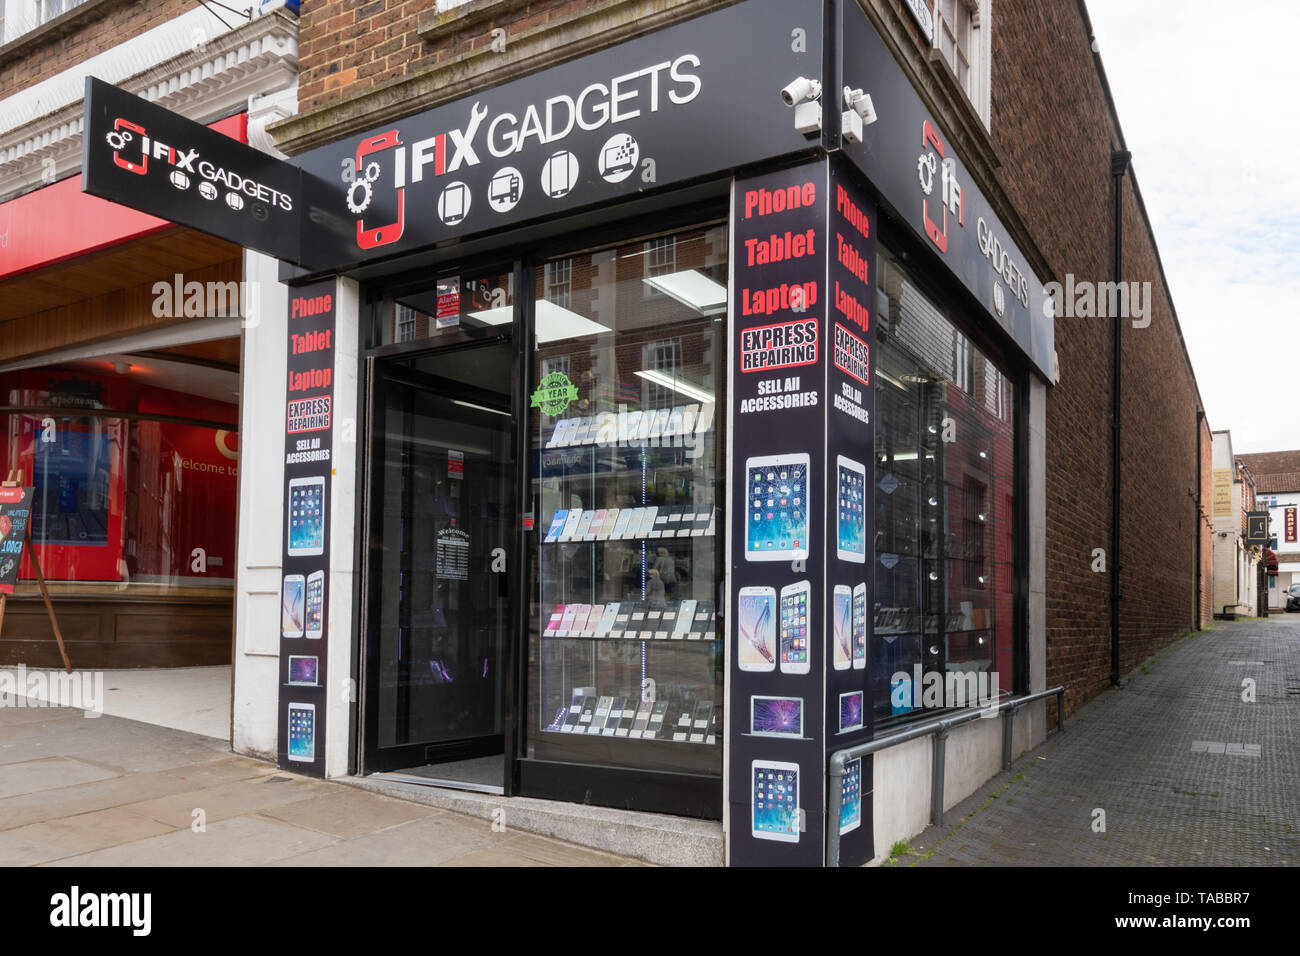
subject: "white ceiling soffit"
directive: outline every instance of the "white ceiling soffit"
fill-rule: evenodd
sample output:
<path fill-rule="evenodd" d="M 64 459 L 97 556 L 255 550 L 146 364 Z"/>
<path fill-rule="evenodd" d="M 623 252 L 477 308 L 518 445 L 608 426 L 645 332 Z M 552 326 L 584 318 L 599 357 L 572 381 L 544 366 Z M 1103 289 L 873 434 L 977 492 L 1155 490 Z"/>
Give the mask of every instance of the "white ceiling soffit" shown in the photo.
<path fill-rule="evenodd" d="M 261 16 L 248 22 L 227 12 L 226 18 L 239 24 L 229 31 L 204 7 L 196 6 L 180 16 L 0 101 L 0 201 L 80 172 L 85 76 L 92 75 L 205 124 L 248 108 L 250 98 L 297 89 L 297 21 L 285 14 Z M 284 106 L 290 114 L 296 107 L 296 91 Z"/>

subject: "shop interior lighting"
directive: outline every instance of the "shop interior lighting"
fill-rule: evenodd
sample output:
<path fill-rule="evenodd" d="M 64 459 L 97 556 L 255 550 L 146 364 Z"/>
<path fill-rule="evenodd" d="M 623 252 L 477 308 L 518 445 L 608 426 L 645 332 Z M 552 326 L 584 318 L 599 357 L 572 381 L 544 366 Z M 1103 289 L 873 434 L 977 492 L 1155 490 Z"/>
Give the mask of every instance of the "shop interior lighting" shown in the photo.
<path fill-rule="evenodd" d="M 696 270 L 691 269 L 643 279 L 643 283 L 706 316 L 720 314 L 726 311 L 727 293 L 726 287 Z"/>
<path fill-rule="evenodd" d="M 653 384 L 670 389 L 702 403 L 711 403 L 715 401 L 715 396 L 711 393 L 679 378 L 675 378 L 659 370 L 639 370 L 634 374 Z"/>
<path fill-rule="evenodd" d="M 482 411 L 500 415 L 507 417 L 512 417 L 509 412 L 504 411 L 461 400 L 453 400 L 453 404 Z"/>
<path fill-rule="evenodd" d="M 538 344 L 599 334 L 611 331 L 607 326 L 602 325 L 544 299 L 538 299 L 536 303 L 536 331 Z M 467 313 L 470 317 L 491 326 L 504 325 L 513 321 L 514 306 L 503 306 L 496 308 Z"/>

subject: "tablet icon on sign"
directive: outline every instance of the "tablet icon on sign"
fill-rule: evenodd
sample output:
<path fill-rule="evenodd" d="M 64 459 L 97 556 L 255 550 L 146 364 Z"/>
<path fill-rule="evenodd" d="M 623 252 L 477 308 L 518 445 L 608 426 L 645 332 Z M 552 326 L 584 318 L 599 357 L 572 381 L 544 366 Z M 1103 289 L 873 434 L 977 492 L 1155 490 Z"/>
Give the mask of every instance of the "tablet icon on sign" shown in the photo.
<path fill-rule="evenodd" d="M 543 166 L 541 177 L 541 186 L 550 198 L 560 198 L 568 194 L 576 183 L 578 172 L 578 160 L 571 152 L 561 150 L 551 155 Z"/>
<path fill-rule="evenodd" d="M 639 147 L 636 141 L 630 134 L 620 133 L 607 140 L 601 150 L 598 165 L 600 174 L 607 182 L 618 183 L 629 177 L 635 169 L 639 158 Z"/>
<path fill-rule="evenodd" d="M 457 181 L 449 184 L 440 194 L 438 202 L 438 213 L 441 220 L 444 224 L 450 226 L 458 224 L 467 217 L 471 203 L 471 195 L 467 186 L 463 182 Z"/>
<path fill-rule="evenodd" d="M 504 213 L 510 211 L 520 200 L 523 188 L 523 177 L 517 168 L 507 166 L 496 172 L 489 184 L 488 201 L 492 209 L 498 213 Z"/>

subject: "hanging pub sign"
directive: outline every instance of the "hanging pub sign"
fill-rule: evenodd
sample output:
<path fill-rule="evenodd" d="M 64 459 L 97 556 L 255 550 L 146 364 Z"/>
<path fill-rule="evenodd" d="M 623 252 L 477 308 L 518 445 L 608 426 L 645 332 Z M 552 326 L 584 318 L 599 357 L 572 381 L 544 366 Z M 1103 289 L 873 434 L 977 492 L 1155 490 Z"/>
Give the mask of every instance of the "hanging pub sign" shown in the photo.
<path fill-rule="evenodd" d="M 302 175 L 297 167 L 94 77 L 86 77 L 82 188 L 85 192 L 271 255 L 291 263 L 299 263 Z"/>
<path fill-rule="evenodd" d="M 1248 544 L 1253 545 L 1267 545 L 1270 539 L 1269 528 L 1269 511 L 1253 511 L 1247 513 L 1246 533 L 1245 537 Z"/>

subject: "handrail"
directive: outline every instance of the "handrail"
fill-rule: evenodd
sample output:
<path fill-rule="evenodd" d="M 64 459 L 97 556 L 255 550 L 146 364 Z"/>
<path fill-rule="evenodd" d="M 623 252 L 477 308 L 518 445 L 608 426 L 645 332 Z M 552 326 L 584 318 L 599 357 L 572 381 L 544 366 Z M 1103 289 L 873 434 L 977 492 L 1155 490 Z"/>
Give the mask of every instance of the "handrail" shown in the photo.
<path fill-rule="evenodd" d="M 951 728 L 982 717 L 989 717 L 996 713 L 1003 714 L 1003 771 L 1009 769 L 1012 762 L 1012 733 L 1015 712 L 1026 705 L 1053 695 L 1057 697 L 1057 734 L 1064 731 L 1064 685 L 1005 701 L 997 705 L 971 708 L 864 743 L 832 752 L 829 762 L 829 804 L 826 825 L 826 866 L 839 867 L 839 819 L 842 807 L 841 781 L 846 762 L 907 742 L 935 734 L 936 738 L 932 771 L 932 822 L 940 826 L 943 821 L 943 784 L 946 754 L 946 739 Z"/>

